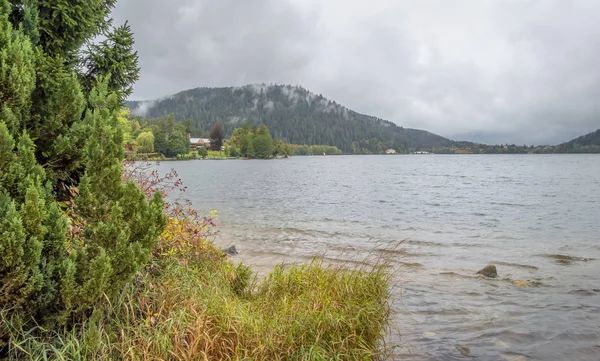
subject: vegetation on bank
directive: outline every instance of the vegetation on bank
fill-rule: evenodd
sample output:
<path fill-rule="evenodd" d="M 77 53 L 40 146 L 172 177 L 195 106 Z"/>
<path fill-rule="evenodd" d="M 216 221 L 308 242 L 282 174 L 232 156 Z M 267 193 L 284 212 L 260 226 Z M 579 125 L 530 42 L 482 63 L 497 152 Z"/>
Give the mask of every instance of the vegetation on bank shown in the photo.
<path fill-rule="evenodd" d="M 122 105 L 139 73 L 137 55 L 133 50 L 133 36 L 127 24 L 113 29 L 109 16 L 115 0 L 77 2 L 77 7 L 69 0 L 0 1 L 0 360 L 137 360 L 252 359 L 257 360 L 300 359 L 376 359 L 382 354 L 382 339 L 388 315 L 389 279 L 383 267 L 355 270 L 330 268 L 318 263 L 296 267 L 277 268 L 264 281 L 256 281 L 250 268 L 235 264 L 211 243 L 215 214 L 201 218 L 189 205 L 169 201 L 169 195 L 185 189 L 174 172 L 162 177 L 141 162 L 124 163 L 124 144 L 134 137 Z M 160 144 L 176 154 L 182 139 L 165 124 L 157 126 L 165 132 Z M 144 146 L 156 145 L 156 134 L 141 136 L 136 136 Z M 97 44 L 90 42 L 100 33 L 107 39 Z"/>
<path fill-rule="evenodd" d="M 338 148 L 330 146 L 314 145 L 313 146 L 288 144 L 272 137 L 268 128 L 264 124 L 258 127 L 250 126 L 246 123 L 243 123 L 242 127 L 235 129 L 227 144 L 233 150 L 242 157 L 249 158 L 267 159 L 279 155 L 287 156 L 292 155 L 310 155 L 319 154 L 340 155 L 343 153 Z"/>
<path fill-rule="evenodd" d="M 232 136 L 225 141 L 223 124 L 219 122 L 215 123 L 210 130 L 201 134 L 210 141 L 210 145 L 197 147 L 190 146 L 189 137 L 190 131 L 189 126 L 190 122 L 180 123 L 171 115 L 152 120 L 131 116 L 127 110 L 120 114 L 124 131 L 124 146 L 132 151 L 127 154 L 130 159 L 158 160 L 175 159 L 183 160 L 196 159 L 224 159 L 240 157 L 254 159 L 267 159 L 279 156 L 312 155 L 342 155 L 341 150 L 333 146 L 317 145 L 298 145 L 286 143 L 278 139 L 274 139 L 265 125 L 255 126 L 243 123 L 242 127 L 234 130 Z"/>
<path fill-rule="evenodd" d="M 598 130 L 577 138 L 565 143 L 556 146 L 546 145 L 533 146 L 509 144 L 499 145 L 471 144 L 463 144 L 459 146 L 434 148 L 433 152 L 437 154 L 551 154 L 574 153 L 600 153 L 600 129 Z"/>

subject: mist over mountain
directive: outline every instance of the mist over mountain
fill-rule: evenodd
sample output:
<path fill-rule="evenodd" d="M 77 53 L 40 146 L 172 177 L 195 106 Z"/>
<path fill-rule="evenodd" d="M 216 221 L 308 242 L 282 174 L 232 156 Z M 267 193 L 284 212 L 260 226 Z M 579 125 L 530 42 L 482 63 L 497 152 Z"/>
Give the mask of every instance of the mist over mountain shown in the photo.
<path fill-rule="evenodd" d="M 200 88 L 183 91 L 174 95 L 155 100 L 127 102 L 127 106 L 137 115 L 152 118 L 173 114 L 181 122 L 190 119 L 193 135 L 200 135 L 218 121 L 223 121 L 227 136 L 244 122 L 256 125 L 265 124 L 274 136 L 295 144 L 324 144 L 336 146 L 346 153 L 377 152 L 390 148 L 405 152 L 419 150 L 428 150 L 438 147 L 449 147 L 459 143 L 446 138 L 423 130 L 404 128 L 384 119 L 358 113 L 318 94 L 313 93 L 299 86 L 255 84 L 240 87 Z"/>

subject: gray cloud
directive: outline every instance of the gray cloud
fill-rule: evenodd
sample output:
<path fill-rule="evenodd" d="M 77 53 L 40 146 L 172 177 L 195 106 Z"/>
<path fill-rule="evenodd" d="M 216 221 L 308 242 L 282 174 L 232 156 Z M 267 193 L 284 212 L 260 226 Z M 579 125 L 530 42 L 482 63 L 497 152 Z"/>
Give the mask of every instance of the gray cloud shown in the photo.
<path fill-rule="evenodd" d="M 151 99 L 199 86 L 225 86 L 264 82 L 298 84 L 360 112 L 385 118 L 404 126 L 424 129 L 457 139 L 503 143 L 555 143 L 600 128 L 600 67 L 596 66 L 600 55 L 600 26 L 595 18 L 600 12 L 600 2 L 593 0 L 562 1 L 558 0 L 424 0 L 420 1 L 376 0 L 365 2 L 334 0 L 174 0 L 169 2 L 152 0 L 122 0 L 113 14 L 118 23 L 129 20 L 135 33 L 142 68 L 141 81 L 136 85 L 135 99 Z"/>

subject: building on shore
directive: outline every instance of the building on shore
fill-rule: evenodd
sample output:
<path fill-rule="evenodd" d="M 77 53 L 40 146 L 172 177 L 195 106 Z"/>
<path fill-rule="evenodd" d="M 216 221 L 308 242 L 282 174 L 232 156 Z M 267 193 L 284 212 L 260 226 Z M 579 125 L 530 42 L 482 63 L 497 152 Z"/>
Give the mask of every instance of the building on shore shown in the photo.
<path fill-rule="evenodd" d="M 208 149 L 210 149 L 211 143 L 210 139 L 200 138 L 190 138 L 190 147 L 193 149 L 197 149 L 201 147 L 205 147 Z"/>

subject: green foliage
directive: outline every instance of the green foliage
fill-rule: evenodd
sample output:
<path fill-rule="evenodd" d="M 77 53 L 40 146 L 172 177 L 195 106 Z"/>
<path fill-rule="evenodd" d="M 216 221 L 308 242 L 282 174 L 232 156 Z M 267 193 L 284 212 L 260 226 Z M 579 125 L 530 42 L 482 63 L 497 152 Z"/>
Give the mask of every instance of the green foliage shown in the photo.
<path fill-rule="evenodd" d="M 176 122 L 175 118 L 171 115 L 152 121 L 149 125 L 149 127 L 154 135 L 154 150 L 159 153 L 163 154 L 167 157 L 175 157 L 182 154 L 188 154 L 190 145 L 188 137 L 183 124 Z"/>
<path fill-rule="evenodd" d="M 557 146 L 556 148 L 556 152 L 565 153 L 600 153 L 600 128 L 594 132 L 592 132 Z"/>
<path fill-rule="evenodd" d="M 40 43 L 48 54 L 52 56 L 62 56 L 76 51 L 88 40 L 108 29 L 111 20 L 107 17 L 115 4 L 117 0 L 91 0 L 87 1 L 71 0 L 38 0 L 38 28 L 40 39 Z"/>
<path fill-rule="evenodd" d="M 123 105 L 125 101 L 133 92 L 133 85 L 139 78 L 139 70 L 137 52 L 133 50 L 134 39 L 129 25 L 126 23 L 109 32 L 106 39 L 99 43 L 92 43 L 86 52 L 82 62 L 84 73 L 82 77 L 82 82 L 84 89 L 89 92 L 100 78 L 106 76 L 110 76 L 108 88 L 111 92 L 115 92 L 119 99 L 119 104 Z"/>
<path fill-rule="evenodd" d="M 150 130 L 140 133 L 136 139 L 137 150 L 143 153 L 150 153 L 154 152 L 155 140 L 154 136 L 151 130 Z"/>
<path fill-rule="evenodd" d="M 16 135 L 20 132 L 19 123 L 27 116 L 31 106 L 31 95 L 35 87 L 35 51 L 28 37 L 20 31 L 14 31 L 8 15 L 9 5 L 5 0 L 0 0 L 4 4 L 0 5 L 0 120 L 7 124 L 12 136 Z"/>
<path fill-rule="evenodd" d="M 336 147 L 332 146 L 312 145 L 313 146 L 288 144 L 278 139 L 274 140 L 271 136 L 268 128 L 263 124 L 257 128 L 251 129 L 246 122 L 242 127 L 234 130 L 228 142 L 237 155 L 239 148 L 239 155 L 244 157 L 264 159 L 281 155 L 285 156 L 294 155 L 341 155 L 342 151 Z"/>
<path fill-rule="evenodd" d="M 283 154 L 296 155 L 320 155 L 324 154 L 329 155 L 340 155 L 342 154 L 341 150 L 336 147 L 331 146 L 319 145 L 314 145 L 310 146 L 306 145 L 284 144 L 282 145 L 286 152 L 279 152 Z"/>
<path fill-rule="evenodd" d="M 254 133 L 253 131 L 250 141 L 252 143 L 253 153 L 247 155 L 253 158 L 265 159 L 272 156 L 273 146 L 273 139 L 268 129 L 265 125 L 261 125 Z"/>
<path fill-rule="evenodd" d="M 43 360 L 48 354 L 66 360 L 102 359 L 113 360 L 168 360 L 172 359 L 203 360 L 369 360 L 385 359 L 387 351 L 383 340 L 390 311 L 389 300 L 390 279 L 380 266 L 352 270 L 327 266 L 318 261 L 302 266 L 277 267 L 263 280 L 257 283 L 251 270 L 243 265 L 235 266 L 218 251 L 213 249 L 203 251 L 190 267 L 182 267 L 177 260 L 167 261 L 160 265 L 160 271 L 144 275 L 134 287 L 127 287 L 125 296 L 109 306 L 108 318 L 96 312 L 89 322 L 72 331 L 59 331 L 53 334 L 42 329 L 24 331 L 18 329 L 13 331 L 13 337 L 20 342 L 7 348 L 11 359 L 28 359 Z"/>
<path fill-rule="evenodd" d="M 9 2 L 0 0 L 0 168 L 0 315 L 10 314 L 16 321 L 9 325 L 0 321 L 0 344 L 10 332 L 9 326 L 38 324 L 51 328 L 57 322 L 65 326 L 87 318 L 92 310 L 108 299 L 111 303 L 148 261 L 153 247 L 165 224 L 162 197 L 158 193 L 150 200 L 136 184 L 122 182 L 122 167 L 124 134 L 133 131 L 123 126 L 120 102 L 134 78 L 130 67 L 110 61 L 137 63 L 137 57 L 131 48 L 133 40 L 127 27 L 117 29 L 115 37 L 127 38 L 126 46 L 119 49 L 117 58 L 105 59 L 116 54 L 103 51 L 104 43 L 87 53 L 100 64 L 114 64 L 109 75 L 103 70 L 94 72 L 83 88 L 77 73 L 81 60 L 76 52 L 83 43 L 107 28 L 110 20 L 107 16 L 115 1 L 26 0 Z"/>
<path fill-rule="evenodd" d="M 204 159 L 205 158 L 208 156 L 208 151 L 205 147 L 201 147 L 199 148 L 198 149 L 198 155 L 202 158 Z"/>

